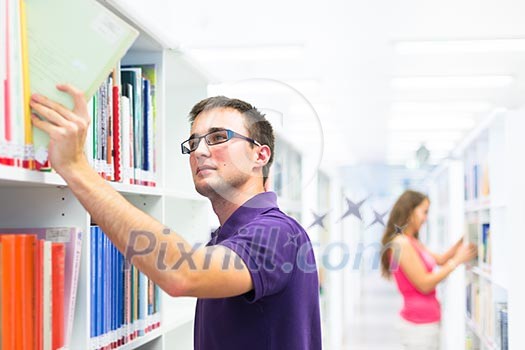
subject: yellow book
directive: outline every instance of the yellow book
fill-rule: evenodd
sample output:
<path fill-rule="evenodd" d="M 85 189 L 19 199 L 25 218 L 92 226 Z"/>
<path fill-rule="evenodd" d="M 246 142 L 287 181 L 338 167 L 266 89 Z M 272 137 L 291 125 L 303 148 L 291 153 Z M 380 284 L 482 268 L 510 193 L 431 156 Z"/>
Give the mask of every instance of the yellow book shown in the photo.
<path fill-rule="evenodd" d="M 26 12 L 25 0 L 19 0 L 20 6 L 20 17 L 21 39 L 21 48 L 22 50 L 21 55 L 22 65 L 23 87 L 23 99 L 24 121 L 24 143 L 25 143 L 23 159 L 24 167 L 31 169 L 33 168 L 33 156 L 32 151 L 33 137 L 31 119 L 31 109 L 29 104 L 31 91 L 30 93 L 29 63 L 29 57 L 27 31 Z"/>
<path fill-rule="evenodd" d="M 138 31 L 99 3 L 93 0 L 26 0 L 28 37 L 29 41 L 29 68 L 31 79 L 31 93 L 38 93 L 60 103 L 68 108 L 73 109 L 73 100 L 69 95 L 56 89 L 56 84 L 70 84 L 83 91 L 87 101 L 93 95 L 129 48 L 138 35 Z M 37 128 L 33 128 L 36 168 L 47 165 L 47 147 L 49 140 L 48 135 Z"/>

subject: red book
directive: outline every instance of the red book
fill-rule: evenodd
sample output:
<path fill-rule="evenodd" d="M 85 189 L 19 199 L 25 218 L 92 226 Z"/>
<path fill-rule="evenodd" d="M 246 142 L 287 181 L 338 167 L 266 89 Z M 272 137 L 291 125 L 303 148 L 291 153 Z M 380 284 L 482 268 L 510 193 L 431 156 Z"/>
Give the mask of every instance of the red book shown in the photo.
<path fill-rule="evenodd" d="M 52 243 L 52 348 L 53 350 L 61 348 L 64 344 L 65 335 L 64 326 L 64 287 L 65 255 L 65 245 L 62 243 Z"/>
<path fill-rule="evenodd" d="M 119 110 L 120 93 L 118 83 L 116 80 L 117 75 L 115 70 L 113 77 L 113 92 L 112 96 L 113 100 L 113 153 L 114 181 L 118 182 L 122 182 L 121 171 L 121 165 L 120 124 L 120 108 Z"/>

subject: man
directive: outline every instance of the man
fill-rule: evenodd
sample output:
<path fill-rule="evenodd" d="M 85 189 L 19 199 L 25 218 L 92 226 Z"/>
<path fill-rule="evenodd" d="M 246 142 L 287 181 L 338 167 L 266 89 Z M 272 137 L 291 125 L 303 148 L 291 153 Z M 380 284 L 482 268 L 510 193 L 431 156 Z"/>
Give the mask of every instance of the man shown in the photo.
<path fill-rule="evenodd" d="M 132 256 L 130 261 L 171 296 L 198 296 L 195 323 L 195 349 L 321 349 L 317 270 L 310 242 L 303 228 L 296 222 L 278 209 L 274 192 L 265 192 L 265 184 L 273 157 L 274 138 L 271 126 L 257 110 L 243 101 L 217 97 L 201 101 L 190 111 L 191 137 L 182 144 L 182 152 L 189 155 L 191 168 L 196 190 L 210 200 L 221 225 L 207 246 L 193 250 L 179 234 L 172 232 L 166 236 L 164 226 L 129 203 L 97 174 L 90 166 L 83 152 L 86 133 L 90 122 L 83 93 L 68 85 L 58 85 L 58 89 L 72 96 L 75 108 L 71 111 L 42 96 L 32 95 L 31 108 L 47 120 L 32 117 L 33 124 L 50 135 L 49 156 L 52 165 L 65 180 L 74 194 L 119 250 L 125 253 L 129 246 L 130 234 L 134 232 L 149 232 L 149 239 L 139 236 L 133 244 L 133 251 L 140 251 L 150 246 L 152 234 L 156 243 L 152 253 Z M 164 270 L 158 267 L 158 256 L 163 256 Z"/>

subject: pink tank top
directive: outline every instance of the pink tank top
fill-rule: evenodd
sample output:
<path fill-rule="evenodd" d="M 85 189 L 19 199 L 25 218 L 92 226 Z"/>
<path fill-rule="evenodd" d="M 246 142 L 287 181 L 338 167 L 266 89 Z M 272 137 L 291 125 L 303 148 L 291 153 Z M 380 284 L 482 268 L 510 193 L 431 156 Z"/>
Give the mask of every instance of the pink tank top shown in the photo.
<path fill-rule="evenodd" d="M 401 311 L 401 317 L 410 322 L 419 324 L 439 322 L 441 318 L 440 304 L 436 297 L 436 293 L 435 289 L 428 294 L 424 294 L 417 290 L 404 273 L 401 266 L 393 272 L 397 283 L 398 288 L 402 295 L 404 300 L 404 305 Z M 428 272 L 432 271 L 436 265 L 435 259 L 423 249 L 419 245 L 416 238 L 407 236 L 414 248 L 418 253 Z"/>

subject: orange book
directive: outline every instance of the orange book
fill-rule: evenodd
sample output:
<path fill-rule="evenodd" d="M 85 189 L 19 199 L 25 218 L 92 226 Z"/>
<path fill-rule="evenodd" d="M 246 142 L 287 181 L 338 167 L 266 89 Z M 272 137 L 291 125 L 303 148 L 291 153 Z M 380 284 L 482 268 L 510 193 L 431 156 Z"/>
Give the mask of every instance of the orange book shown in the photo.
<path fill-rule="evenodd" d="M 1 321 L 2 334 L 1 345 L 1 349 L 16 349 L 15 330 L 16 320 L 15 315 L 15 307 L 16 295 L 15 285 L 16 275 L 15 268 L 16 264 L 15 259 L 15 240 L 14 235 L 0 235 L 0 241 L 2 245 L 2 254 L 1 258 L 2 274 L 2 279 L 1 283 L 2 287 L 1 310 L 2 308 Z"/>
<path fill-rule="evenodd" d="M 17 280 L 18 284 L 18 289 L 20 292 L 17 296 L 17 311 L 18 325 L 20 325 L 20 329 L 17 329 L 17 335 L 20 342 L 19 349 L 32 349 L 34 346 L 34 324 L 35 314 L 34 298 L 35 294 L 34 277 L 34 257 L 35 251 L 36 235 L 28 234 L 15 234 L 18 251 L 17 253 L 18 257 L 17 265 L 19 272 Z"/>
<path fill-rule="evenodd" d="M 52 243 L 52 348 L 53 350 L 61 348 L 64 344 L 64 285 L 65 257 L 65 245 L 62 243 Z"/>
<path fill-rule="evenodd" d="M 3 312 L 2 311 L 2 291 L 3 287 L 2 283 L 3 269 L 3 260 L 2 247 L 2 243 L 0 239 L 0 349 L 2 349 L 2 329 L 3 331 L 2 316 Z"/>

